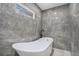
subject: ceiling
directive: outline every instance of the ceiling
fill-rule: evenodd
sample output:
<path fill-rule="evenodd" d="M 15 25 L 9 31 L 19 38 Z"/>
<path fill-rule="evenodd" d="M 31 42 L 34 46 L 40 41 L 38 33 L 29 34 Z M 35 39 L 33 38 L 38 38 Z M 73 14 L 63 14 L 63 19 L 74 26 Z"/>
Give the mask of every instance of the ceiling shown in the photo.
<path fill-rule="evenodd" d="M 67 3 L 36 3 L 40 8 L 41 10 L 45 10 L 51 8 L 55 8 L 53 7 L 60 6 L 65 4 Z"/>

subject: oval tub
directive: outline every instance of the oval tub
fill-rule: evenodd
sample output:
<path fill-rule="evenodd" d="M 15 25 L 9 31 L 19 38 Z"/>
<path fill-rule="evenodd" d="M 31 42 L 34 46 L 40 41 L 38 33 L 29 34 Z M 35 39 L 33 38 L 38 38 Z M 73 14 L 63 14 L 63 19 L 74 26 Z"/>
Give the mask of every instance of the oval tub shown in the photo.
<path fill-rule="evenodd" d="M 41 38 L 37 40 L 32 42 L 28 42 L 18 43 L 13 44 L 12 46 L 16 51 L 19 55 L 24 56 L 49 56 L 52 52 L 52 47 L 53 39 L 48 37 L 45 37 Z"/>

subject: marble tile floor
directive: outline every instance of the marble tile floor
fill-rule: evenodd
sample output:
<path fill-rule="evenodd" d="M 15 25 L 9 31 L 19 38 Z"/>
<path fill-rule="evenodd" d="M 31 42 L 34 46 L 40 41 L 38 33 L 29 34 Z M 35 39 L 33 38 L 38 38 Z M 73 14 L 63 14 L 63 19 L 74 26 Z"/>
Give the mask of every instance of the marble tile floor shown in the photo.
<path fill-rule="evenodd" d="M 54 51 L 52 55 L 53 56 L 71 56 L 71 53 L 68 51 L 55 48 L 54 47 Z"/>

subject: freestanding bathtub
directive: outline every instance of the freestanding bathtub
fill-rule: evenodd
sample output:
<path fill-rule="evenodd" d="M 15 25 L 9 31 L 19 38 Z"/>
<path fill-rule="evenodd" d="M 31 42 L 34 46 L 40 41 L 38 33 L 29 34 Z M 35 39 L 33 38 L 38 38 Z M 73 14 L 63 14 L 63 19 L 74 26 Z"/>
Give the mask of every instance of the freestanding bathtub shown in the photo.
<path fill-rule="evenodd" d="M 13 44 L 12 46 L 20 56 L 50 56 L 50 55 L 52 52 L 52 47 L 53 39 L 48 37 L 44 37 L 42 38 L 41 38 L 37 40 L 32 42 L 28 42 L 18 43 Z"/>

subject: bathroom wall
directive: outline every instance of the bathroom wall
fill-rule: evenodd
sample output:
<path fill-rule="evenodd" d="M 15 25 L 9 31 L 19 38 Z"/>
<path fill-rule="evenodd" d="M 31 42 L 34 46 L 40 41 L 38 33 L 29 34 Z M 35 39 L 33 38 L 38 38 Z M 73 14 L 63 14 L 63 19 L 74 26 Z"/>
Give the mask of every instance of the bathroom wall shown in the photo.
<path fill-rule="evenodd" d="M 71 44 L 72 42 L 71 47 L 71 51 L 72 55 L 77 56 L 79 56 L 79 4 L 78 3 L 74 3 L 70 5 L 71 14 L 72 20 L 72 29 L 71 27 L 72 31 L 72 39 Z"/>
<path fill-rule="evenodd" d="M 43 28 L 42 32 L 43 36 L 45 36 L 52 37 L 54 40 L 54 47 L 57 48 L 71 51 L 71 39 L 72 41 L 71 35 L 72 37 L 71 32 L 71 27 L 72 21 L 71 23 L 70 9 L 69 4 L 61 6 L 54 8 L 53 8 L 43 11 L 43 14 L 42 18 L 43 16 L 42 21 L 42 30 Z"/>
<path fill-rule="evenodd" d="M 16 5 L 17 4 L 12 3 L 14 4 L 4 3 L 6 4 L 3 3 L 1 4 L 0 5 L 0 55 L 15 55 L 15 51 L 13 50 L 11 46 L 13 43 L 20 42 L 25 42 L 35 40 L 41 36 L 39 35 L 41 28 L 40 23 L 41 25 L 41 12 L 39 8 L 34 4 L 29 3 L 27 4 L 23 4 L 35 12 L 36 16 L 35 15 L 35 19 L 30 18 L 26 16 L 24 16 L 18 13 L 16 13 L 16 7 L 15 9 Z"/>

